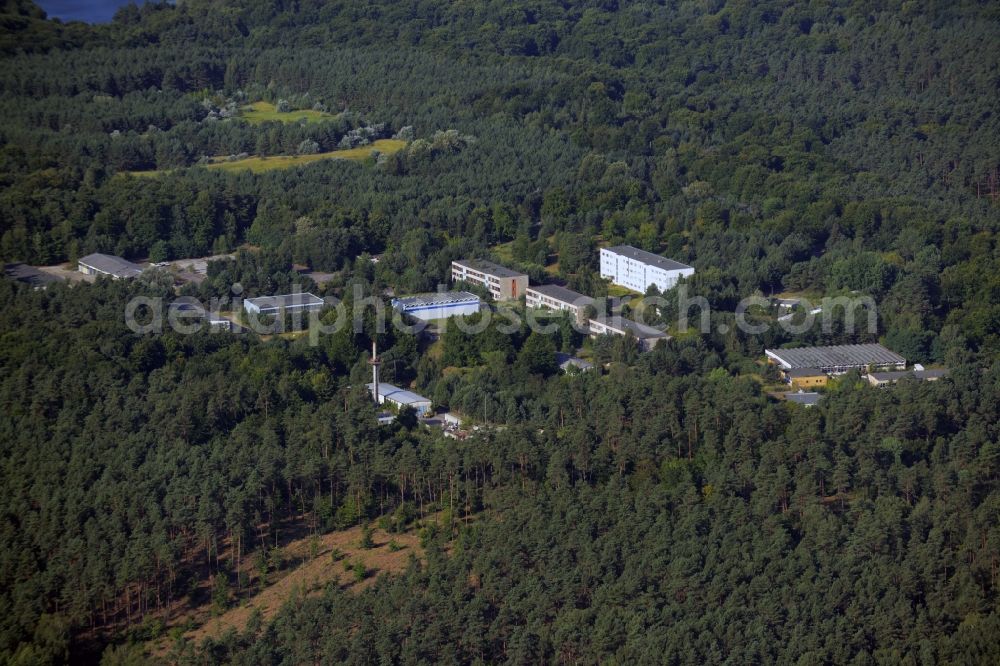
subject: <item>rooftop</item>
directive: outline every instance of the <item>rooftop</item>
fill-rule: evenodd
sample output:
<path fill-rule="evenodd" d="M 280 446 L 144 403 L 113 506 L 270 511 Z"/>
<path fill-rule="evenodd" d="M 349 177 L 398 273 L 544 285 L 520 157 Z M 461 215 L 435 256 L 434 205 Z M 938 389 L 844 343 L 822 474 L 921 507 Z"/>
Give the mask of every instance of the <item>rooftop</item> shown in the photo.
<path fill-rule="evenodd" d="M 631 332 L 637 339 L 647 339 L 666 338 L 670 337 L 667 333 L 647 325 L 615 315 L 610 317 L 596 317 L 591 320 L 620 331 L 626 331 Z"/>
<path fill-rule="evenodd" d="M 593 364 L 580 358 L 564 352 L 556 352 L 556 360 L 561 369 L 565 370 L 571 366 L 575 367 L 581 370 L 589 370 L 594 368 Z"/>
<path fill-rule="evenodd" d="M 89 267 L 99 272 L 123 278 L 136 277 L 142 273 L 143 269 L 141 266 L 117 256 L 100 253 L 93 253 L 77 260 L 79 264 Z"/>
<path fill-rule="evenodd" d="M 949 373 L 947 369 L 932 369 L 928 370 L 912 370 L 881 372 L 872 372 L 869 376 L 878 381 L 897 381 L 904 378 L 911 377 L 918 380 L 935 380 L 947 376 Z"/>
<path fill-rule="evenodd" d="M 805 377 L 811 377 L 815 376 L 826 375 L 825 372 L 817 368 L 791 368 L 784 373 L 790 378 Z"/>
<path fill-rule="evenodd" d="M 390 401 L 403 405 L 411 405 L 421 403 L 430 403 L 431 401 L 427 398 L 415 393 L 384 382 L 379 382 L 379 395 Z M 373 383 L 368 383 L 367 387 L 370 394 L 373 389 Z"/>
<path fill-rule="evenodd" d="M 314 306 L 324 304 L 322 299 L 308 292 L 269 296 L 246 299 L 246 301 L 252 304 L 262 310 Z"/>
<path fill-rule="evenodd" d="M 439 306 L 463 303 L 479 302 L 480 298 L 475 294 L 465 291 L 447 291 L 443 292 L 415 294 L 416 295 L 405 296 L 392 300 L 393 307 L 411 308 L 422 307 Z"/>
<path fill-rule="evenodd" d="M 594 304 L 594 299 L 590 297 L 561 286 L 553 284 L 530 286 L 526 291 L 533 291 L 553 299 L 578 306 L 583 307 Z"/>
<path fill-rule="evenodd" d="M 821 397 L 821 394 L 814 392 L 800 392 L 790 393 L 792 392 L 784 394 L 785 399 L 790 402 L 807 406 L 812 406 L 818 403 Z"/>
<path fill-rule="evenodd" d="M 198 300 L 193 297 L 187 296 L 183 296 L 171 301 L 168 305 L 168 310 L 179 312 L 177 313 L 204 315 L 205 313 L 204 307 Z"/>
<path fill-rule="evenodd" d="M 477 259 L 469 259 L 465 260 L 459 260 L 452 262 L 479 272 L 492 275 L 496 277 L 526 277 L 526 275 L 487 260 Z"/>
<path fill-rule="evenodd" d="M 613 253 L 639 261 L 645 264 L 658 267 L 664 270 L 675 270 L 690 269 L 692 267 L 647 251 L 626 245 L 613 246 L 615 247 L 604 248 Z"/>
<path fill-rule="evenodd" d="M 765 353 L 789 368 L 855 367 L 869 365 L 898 365 L 905 364 L 904 358 L 879 344 L 856 344 L 819 347 L 806 347 L 791 349 L 766 349 Z"/>

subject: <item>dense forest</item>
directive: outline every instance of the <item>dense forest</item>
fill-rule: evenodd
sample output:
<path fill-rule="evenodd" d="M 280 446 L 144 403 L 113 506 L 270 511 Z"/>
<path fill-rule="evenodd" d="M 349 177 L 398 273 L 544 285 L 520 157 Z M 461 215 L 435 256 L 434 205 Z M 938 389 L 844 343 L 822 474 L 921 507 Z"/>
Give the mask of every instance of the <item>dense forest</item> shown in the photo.
<path fill-rule="evenodd" d="M 597 243 L 627 243 L 696 266 L 689 288 L 713 305 L 712 322 L 730 324 L 737 301 L 753 294 L 867 295 L 878 303 L 878 330 L 748 334 L 737 330 L 680 336 L 642 356 L 618 339 L 589 342 L 598 371 L 561 375 L 551 358 L 583 343 L 564 319 L 555 334 L 445 331 L 430 353 L 427 341 L 365 323 L 318 340 L 221 333 L 136 335 L 121 316 L 133 296 L 172 297 L 171 285 L 156 277 L 32 289 L 4 279 L 0 286 L 0 661 L 27 664 L 140 659 L 148 618 L 212 580 L 228 581 L 235 604 L 253 592 L 239 574 L 239 561 L 267 551 L 293 523 L 318 534 L 382 519 L 401 529 L 443 512 L 443 527 L 425 533 L 426 557 L 360 593 L 336 588 L 289 604 L 272 620 L 198 645 L 179 639 L 166 659 L 175 663 L 609 662 L 864 664 L 997 663 L 1000 654 L 1000 8 L 993 2 L 663 2 L 203 0 L 125 6 L 107 26 L 52 21 L 26 0 L 0 3 L 0 258 L 40 265 L 70 262 L 96 250 L 152 262 L 234 252 L 181 292 L 200 298 L 279 293 L 297 284 L 339 298 L 434 290 L 459 257 L 497 255 L 541 281 L 557 280 L 590 295 L 608 293 L 597 273 Z M 880 341 L 912 361 L 948 365 L 948 380 L 876 390 L 853 374 L 836 381 L 815 409 L 775 402 L 756 379 L 764 346 Z M 483 431 L 459 443 L 403 418 L 381 427 L 364 389 L 372 339 L 379 343 L 387 378 L 481 422 Z M 205 168 L 207 159 L 246 154 L 272 158 L 358 145 L 392 135 L 407 141 L 399 152 L 255 172 Z M 230 110 L 252 102 L 317 112 L 317 121 L 251 121 Z M 297 275 L 294 263 L 334 274 L 321 288 Z"/>

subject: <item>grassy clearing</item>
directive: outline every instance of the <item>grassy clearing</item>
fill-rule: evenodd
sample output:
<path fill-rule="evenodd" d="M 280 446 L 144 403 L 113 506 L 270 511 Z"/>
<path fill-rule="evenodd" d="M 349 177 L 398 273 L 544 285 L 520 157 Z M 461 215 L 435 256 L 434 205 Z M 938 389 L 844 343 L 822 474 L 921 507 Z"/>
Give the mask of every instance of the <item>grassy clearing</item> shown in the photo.
<path fill-rule="evenodd" d="M 507 242 L 495 245 L 489 248 L 501 261 L 508 262 L 513 262 L 513 255 L 512 253 L 514 241 Z"/>
<path fill-rule="evenodd" d="M 312 110 L 296 110 L 280 114 L 276 109 L 275 105 L 268 102 L 258 101 L 241 109 L 240 117 L 250 123 L 255 125 L 273 121 L 289 123 L 304 121 L 309 122 L 319 122 L 332 119 L 336 116 L 325 112 Z"/>
<path fill-rule="evenodd" d="M 559 275 L 559 256 L 555 249 L 556 245 L 555 241 L 556 237 L 554 234 L 545 239 L 551 250 L 548 254 L 546 260 L 546 265 L 542 267 L 546 273 L 555 277 Z M 489 248 L 491 252 L 495 255 L 501 263 L 509 264 L 514 263 L 513 251 L 514 241 L 507 242 L 494 245 Z"/>
<path fill-rule="evenodd" d="M 210 169 L 216 169 L 226 171 L 238 171 L 247 170 L 257 173 L 300 166 L 328 159 L 344 159 L 358 161 L 368 158 L 373 150 L 388 154 L 395 153 L 405 145 L 406 141 L 394 139 L 380 139 L 369 145 L 357 148 L 304 155 L 253 157 L 235 161 L 221 161 L 225 158 L 214 158 L 218 160 L 205 166 Z"/>
<path fill-rule="evenodd" d="M 248 170 L 257 173 L 300 166 L 328 159 L 345 159 L 355 161 L 361 161 L 369 157 L 373 150 L 388 154 L 395 153 L 406 145 L 406 141 L 395 139 L 382 139 L 362 147 L 314 154 L 260 157 L 256 156 L 230 162 L 224 157 L 214 157 L 205 168 L 233 172 Z M 123 173 L 131 176 L 147 178 L 160 176 L 175 170 L 132 171 Z"/>
<path fill-rule="evenodd" d="M 619 285 L 609 284 L 608 289 L 608 295 L 614 297 L 637 296 L 643 296 L 640 292 L 635 291 Z"/>

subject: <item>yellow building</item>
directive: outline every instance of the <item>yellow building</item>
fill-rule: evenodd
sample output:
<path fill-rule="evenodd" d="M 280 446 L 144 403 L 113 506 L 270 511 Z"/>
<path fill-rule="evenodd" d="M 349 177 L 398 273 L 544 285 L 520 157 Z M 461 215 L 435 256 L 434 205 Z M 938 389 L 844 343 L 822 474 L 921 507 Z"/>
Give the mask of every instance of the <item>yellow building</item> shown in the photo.
<path fill-rule="evenodd" d="M 827 374 L 821 370 L 814 368 L 793 368 L 784 371 L 785 380 L 794 388 L 801 389 L 808 389 L 826 386 L 829 378 Z"/>

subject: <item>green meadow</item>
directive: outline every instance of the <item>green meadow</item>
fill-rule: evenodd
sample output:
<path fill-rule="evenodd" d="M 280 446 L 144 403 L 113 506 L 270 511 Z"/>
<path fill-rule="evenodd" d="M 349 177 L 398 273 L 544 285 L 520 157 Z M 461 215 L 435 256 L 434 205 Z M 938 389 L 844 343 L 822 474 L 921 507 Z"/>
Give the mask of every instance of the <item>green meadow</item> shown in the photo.
<path fill-rule="evenodd" d="M 242 108 L 240 114 L 241 118 L 252 124 L 261 124 L 265 122 L 275 121 L 289 123 L 302 121 L 311 122 L 318 122 L 333 119 L 335 115 L 324 112 L 308 109 L 285 112 L 278 112 L 274 104 L 262 101 L 258 101 Z"/>
<path fill-rule="evenodd" d="M 374 149 L 387 154 L 395 153 L 405 145 L 406 141 L 395 139 L 382 139 L 362 147 L 312 154 L 262 157 L 256 156 L 234 161 L 230 161 L 220 158 L 205 166 L 208 168 L 229 171 L 249 170 L 256 173 L 304 165 L 328 159 L 344 159 L 358 161 L 366 159 Z"/>
<path fill-rule="evenodd" d="M 321 153 L 300 155 L 254 156 L 239 160 L 231 161 L 222 156 L 212 158 L 211 162 L 204 166 L 209 169 L 233 172 L 248 170 L 254 173 L 259 173 L 305 165 L 328 159 L 343 159 L 355 161 L 361 161 L 369 157 L 373 149 L 388 155 L 397 152 L 406 145 L 406 141 L 397 139 L 380 139 L 368 145 L 351 149 L 338 150 Z M 143 177 L 156 177 L 174 170 L 156 170 L 127 172 L 130 176 Z"/>

